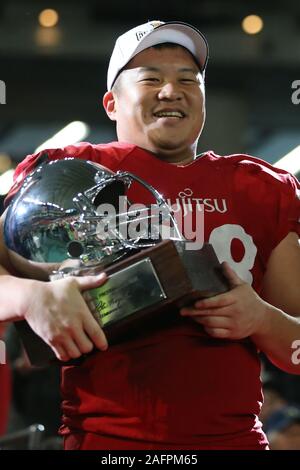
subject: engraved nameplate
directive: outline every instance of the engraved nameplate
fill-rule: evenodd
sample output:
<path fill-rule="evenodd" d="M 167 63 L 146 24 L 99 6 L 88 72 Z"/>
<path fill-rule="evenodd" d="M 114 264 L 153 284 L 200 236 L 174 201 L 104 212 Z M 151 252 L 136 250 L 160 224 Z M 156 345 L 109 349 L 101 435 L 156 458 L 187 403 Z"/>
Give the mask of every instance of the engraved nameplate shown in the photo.
<path fill-rule="evenodd" d="M 111 275 L 105 284 L 97 288 L 88 291 L 93 303 L 95 317 L 101 326 L 105 326 L 124 318 L 138 311 L 155 304 L 166 298 L 166 295 L 159 280 L 150 258 L 146 258 Z"/>

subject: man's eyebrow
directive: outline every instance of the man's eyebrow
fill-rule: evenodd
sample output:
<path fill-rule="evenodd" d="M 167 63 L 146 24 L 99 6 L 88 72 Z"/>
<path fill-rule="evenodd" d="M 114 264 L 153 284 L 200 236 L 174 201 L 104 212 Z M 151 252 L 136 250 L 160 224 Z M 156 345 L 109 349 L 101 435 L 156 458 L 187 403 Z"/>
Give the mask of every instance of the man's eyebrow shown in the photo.
<path fill-rule="evenodd" d="M 150 71 L 159 72 L 160 70 L 159 68 L 151 66 L 141 66 L 143 67 L 139 67 L 140 71 L 144 72 L 145 71 Z"/>
<path fill-rule="evenodd" d="M 179 72 L 191 72 L 196 74 L 200 73 L 200 69 L 199 71 L 195 66 L 195 68 L 191 67 L 183 67 L 185 68 L 181 68 L 180 67 Z"/>
<path fill-rule="evenodd" d="M 139 71 L 144 72 L 150 71 L 155 72 L 160 72 L 161 70 L 162 69 L 152 66 L 143 66 L 138 68 L 141 70 Z M 178 72 L 191 72 L 195 74 L 197 74 L 201 72 L 195 67 L 196 68 L 190 67 L 183 67 L 178 69 Z"/>

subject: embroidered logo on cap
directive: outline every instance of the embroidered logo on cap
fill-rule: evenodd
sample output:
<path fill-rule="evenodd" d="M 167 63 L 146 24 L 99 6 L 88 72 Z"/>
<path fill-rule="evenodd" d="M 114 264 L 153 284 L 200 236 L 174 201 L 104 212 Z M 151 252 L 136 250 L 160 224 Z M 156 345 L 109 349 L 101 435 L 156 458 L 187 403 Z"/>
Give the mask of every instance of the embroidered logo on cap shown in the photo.
<path fill-rule="evenodd" d="M 148 23 L 154 28 L 156 28 L 161 25 L 165 23 L 162 22 L 157 20 L 158 21 L 153 21 Z"/>
<path fill-rule="evenodd" d="M 136 37 L 139 42 L 144 36 L 150 32 L 151 31 L 147 30 L 145 31 L 140 31 L 136 32 Z M 156 20 L 158 21 L 154 21 L 148 22 L 148 26 L 149 25 L 154 29 L 158 27 L 163 24 L 164 24 L 163 22 Z"/>

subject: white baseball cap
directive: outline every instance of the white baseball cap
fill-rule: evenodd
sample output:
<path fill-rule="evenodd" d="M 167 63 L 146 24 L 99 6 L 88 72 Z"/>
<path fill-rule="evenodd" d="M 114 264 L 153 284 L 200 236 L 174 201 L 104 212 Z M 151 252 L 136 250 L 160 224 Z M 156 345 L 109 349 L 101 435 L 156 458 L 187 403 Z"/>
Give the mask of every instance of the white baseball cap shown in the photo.
<path fill-rule="evenodd" d="M 151 21 L 136 27 L 128 31 L 119 37 L 116 42 L 109 63 L 107 78 L 107 90 L 111 89 L 119 73 L 133 57 L 142 51 L 152 46 L 163 43 L 174 43 L 183 46 L 192 54 L 202 74 L 204 74 L 208 58 L 208 44 L 206 39 L 202 33 L 194 27 L 186 23 L 180 22 L 173 22 Z"/>

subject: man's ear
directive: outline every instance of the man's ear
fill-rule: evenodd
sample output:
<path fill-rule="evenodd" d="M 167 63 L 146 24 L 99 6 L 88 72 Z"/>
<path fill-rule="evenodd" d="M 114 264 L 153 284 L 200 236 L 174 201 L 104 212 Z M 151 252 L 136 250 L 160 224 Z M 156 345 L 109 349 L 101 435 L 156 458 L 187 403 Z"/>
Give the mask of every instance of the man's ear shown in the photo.
<path fill-rule="evenodd" d="M 115 97 L 112 91 L 108 91 L 104 94 L 103 99 L 103 105 L 106 112 L 109 118 L 114 121 L 116 120 L 116 106 Z"/>

